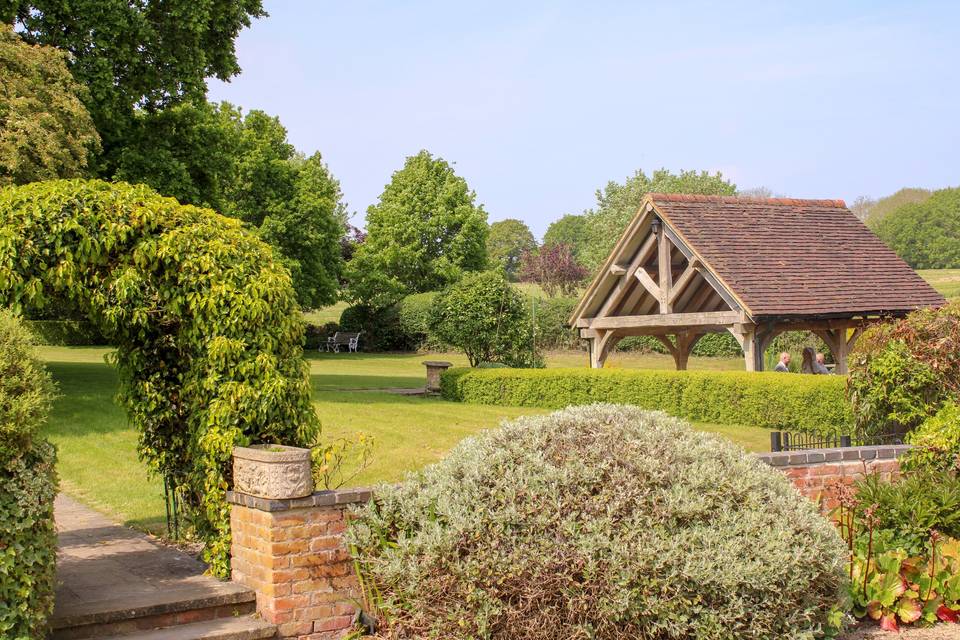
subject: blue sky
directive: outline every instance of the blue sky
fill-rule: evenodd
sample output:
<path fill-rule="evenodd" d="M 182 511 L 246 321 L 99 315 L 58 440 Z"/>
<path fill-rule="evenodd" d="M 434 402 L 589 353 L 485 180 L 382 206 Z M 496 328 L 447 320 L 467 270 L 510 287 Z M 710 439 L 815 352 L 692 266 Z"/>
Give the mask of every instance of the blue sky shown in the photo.
<path fill-rule="evenodd" d="M 542 2 L 502 3 L 319 1 L 265 0 L 270 17 L 256 21 L 237 41 L 242 73 L 229 83 L 210 82 L 210 97 L 279 116 L 297 148 L 308 154 L 319 149 L 339 180 L 358 223 L 406 157 L 424 148 L 454 163 L 494 220 L 513 217 L 525 220 L 539 237 L 555 218 L 593 206 L 595 190 L 611 179 L 620 181 L 637 169 L 718 169 L 743 188 L 762 186 L 787 196 L 855 199 L 856 195 L 884 196 L 904 186 L 939 187 L 960 185 L 960 2 Z"/>

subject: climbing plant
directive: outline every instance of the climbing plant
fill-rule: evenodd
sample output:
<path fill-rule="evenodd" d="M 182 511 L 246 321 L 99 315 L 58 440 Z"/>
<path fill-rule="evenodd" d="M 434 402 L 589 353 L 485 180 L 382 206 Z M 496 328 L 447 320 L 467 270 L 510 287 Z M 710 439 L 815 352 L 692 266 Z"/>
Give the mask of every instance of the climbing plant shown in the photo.
<path fill-rule="evenodd" d="M 206 539 L 205 556 L 215 574 L 225 578 L 229 572 L 229 508 L 224 497 L 229 485 L 232 447 L 256 442 L 313 443 L 319 426 L 310 401 L 307 365 L 302 357 L 303 325 L 288 272 L 276 260 L 271 248 L 230 218 L 159 196 L 147 187 L 97 181 L 61 180 L 0 189 L 0 301 L 17 310 L 39 310 L 52 299 L 66 299 L 100 328 L 116 348 L 113 358 L 121 376 L 118 400 L 139 432 L 139 454 L 153 471 L 169 476 L 185 490 L 186 505 L 194 510 L 200 534 Z"/>

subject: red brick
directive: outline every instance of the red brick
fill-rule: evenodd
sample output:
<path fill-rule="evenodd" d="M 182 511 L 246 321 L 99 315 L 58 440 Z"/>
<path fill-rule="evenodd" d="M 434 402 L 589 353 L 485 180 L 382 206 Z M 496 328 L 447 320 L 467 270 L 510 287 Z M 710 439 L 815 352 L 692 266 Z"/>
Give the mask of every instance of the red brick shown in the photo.
<path fill-rule="evenodd" d="M 351 627 L 353 621 L 352 616 L 338 616 L 314 622 L 314 632 L 331 631 L 347 629 Z"/>

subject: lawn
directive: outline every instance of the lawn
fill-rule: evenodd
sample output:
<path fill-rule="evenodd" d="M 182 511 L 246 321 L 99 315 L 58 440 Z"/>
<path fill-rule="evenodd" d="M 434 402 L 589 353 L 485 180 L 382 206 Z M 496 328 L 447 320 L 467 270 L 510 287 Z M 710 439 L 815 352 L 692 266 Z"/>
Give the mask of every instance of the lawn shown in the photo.
<path fill-rule="evenodd" d="M 308 353 L 315 406 L 323 427 L 323 439 L 350 437 L 360 431 L 374 438 L 373 464 L 351 482 L 356 486 L 401 479 L 404 473 L 438 460 L 461 439 L 517 416 L 539 413 L 538 409 L 467 405 L 435 398 L 411 397 L 388 393 L 385 389 L 420 387 L 424 381 L 423 359 L 447 359 L 460 366 L 467 363 L 460 354 L 328 354 Z M 124 414 L 113 402 L 117 386 L 116 372 L 103 361 L 108 348 L 75 348 L 41 347 L 41 351 L 61 389 L 45 434 L 59 447 L 63 490 L 131 525 L 156 531 L 163 530 L 164 514 L 162 482 L 149 476 L 136 454 L 137 434 L 128 426 Z M 696 424 L 697 428 L 722 434 L 752 451 L 766 450 L 770 437 L 765 429 L 724 425 Z M 609 367 L 672 369 L 672 357 L 660 355 L 614 354 Z M 691 358 L 691 368 L 742 369 L 740 358 Z M 567 352 L 548 355 L 548 366 L 585 366 L 586 354 Z"/>
<path fill-rule="evenodd" d="M 919 270 L 918 273 L 930 284 L 948 299 L 960 297 L 960 269 L 940 269 L 938 270 Z"/>

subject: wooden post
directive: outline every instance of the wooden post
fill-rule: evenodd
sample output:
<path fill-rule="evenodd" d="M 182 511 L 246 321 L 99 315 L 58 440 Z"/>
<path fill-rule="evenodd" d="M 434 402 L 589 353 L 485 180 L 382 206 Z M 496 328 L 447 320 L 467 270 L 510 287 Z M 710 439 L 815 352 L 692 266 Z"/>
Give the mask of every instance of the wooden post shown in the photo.
<path fill-rule="evenodd" d="M 658 226 L 658 267 L 659 271 L 658 278 L 660 313 L 672 313 L 672 304 L 670 300 L 670 295 L 672 287 L 672 263 L 671 252 L 672 246 L 664 231 L 662 223 Z"/>
<path fill-rule="evenodd" d="M 728 330 L 738 341 L 744 353 L 745 366 L 745 370 L 749 372 L 759 371 L 763 371 L 763 353 L 759 348 L 756 337 L 756 326 L 748 323 L 739 323 L 728 327 Z"/>

